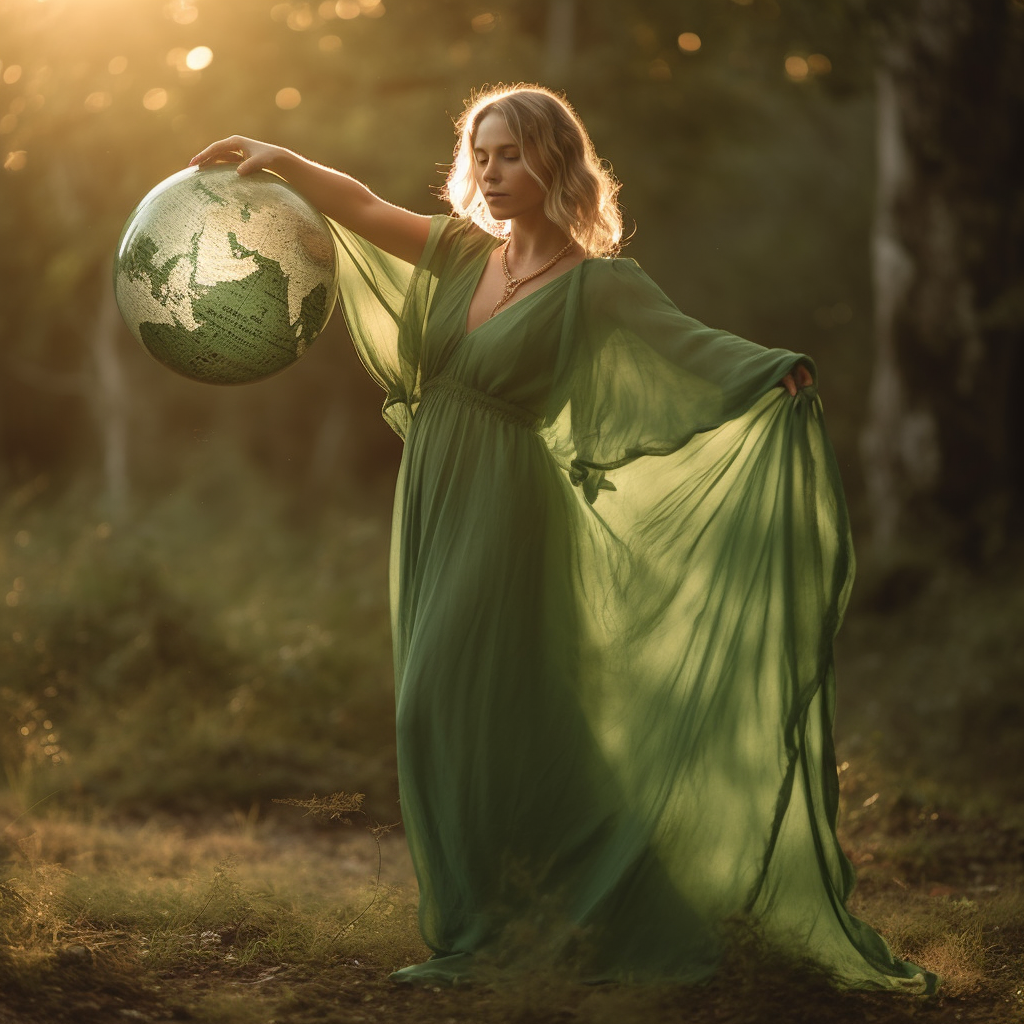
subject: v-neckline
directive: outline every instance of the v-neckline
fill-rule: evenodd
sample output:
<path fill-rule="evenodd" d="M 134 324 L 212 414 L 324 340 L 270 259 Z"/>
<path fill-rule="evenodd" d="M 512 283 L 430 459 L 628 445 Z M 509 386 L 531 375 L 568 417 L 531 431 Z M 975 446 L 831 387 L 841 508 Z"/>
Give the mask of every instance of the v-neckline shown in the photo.
<path fill-rule="evenodd" d="M 562 279 L 571 275 L 588 260 L 587 256 L 569 269 L 558 274 L 521 298 L 509 303 L 476 326 L 470 330 L 468 326 L 469 311 L 490 257 L 505 242 L 498 240 L 496 245 L 487 250 L 479 271 L 469 292 L 462 318 L 462 339 L 468 338 L 482 329 L 494 320 L 503 315 L 520 303 L 528 300 Z"/>

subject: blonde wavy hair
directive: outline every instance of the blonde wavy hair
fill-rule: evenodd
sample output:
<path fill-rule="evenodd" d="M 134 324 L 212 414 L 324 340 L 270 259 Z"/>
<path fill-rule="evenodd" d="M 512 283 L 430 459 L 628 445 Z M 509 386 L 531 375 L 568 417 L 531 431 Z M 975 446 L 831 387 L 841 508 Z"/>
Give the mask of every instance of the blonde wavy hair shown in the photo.
<path fill-rule="evenodd" d="M 526 170 L 545 191 L 544 213 L 584 249 L 588 257 L 612 255 L 618 251 L 622 234 L 622 217 L 616 198 L 620 186 L 607 163 L 600 160 L 579 117 L 564 98 L 539 85 L 496 86 L 471 97 L 456 125 L 458 136 L 453 161 L 440 195 L 450 203 L 456 216 L 470 218 L 487 232 L 503 238 L 510 232 L 509 222 L 493 220 L 474 178 L 474 145 L 476 130 L 483 117 L 494 111 L 500 112 L 519 149 Z"/>

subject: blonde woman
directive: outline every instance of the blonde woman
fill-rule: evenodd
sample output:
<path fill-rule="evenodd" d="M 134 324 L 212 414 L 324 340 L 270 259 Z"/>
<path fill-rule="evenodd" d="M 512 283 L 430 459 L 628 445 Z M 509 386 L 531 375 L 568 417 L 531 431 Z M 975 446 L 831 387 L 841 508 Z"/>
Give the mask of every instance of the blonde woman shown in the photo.
<path fill-rule="evenodd" d="M 204 149 L 192 163 L 237 160 L 239 174 L 267 167 L 289 180 L 334 222 L 342 268 L 341 299 L 351 335 L 366 367 L 387 393 L 383 414 L 405 441 L 394 514 L 392 592 L 401 811 L 420 887 L 420 920 L 432 959 L 396 972 L 396 979 L 433 982 L 468 980 L 484 965 L 570 964 L 586 979 L 659 977 L 693 981 L 712 973 L 728 940 L 726 922 L 752 921 L 766 942 L 823 967 L 842 985 L 926 991 L 935 977 L 894 958 L 880 937 L 844 909 L 853 874 L 836 840 L 837 781 L 831 735 L 833 688 L 831 649 L 853 574 L 845 506 L 808 359 L 712 330 L 682 314 L 632 260 L 615 258 L 622 231 L 615 184 L 566 100 L 533 85 L 491 90 L 474 99 L 462 117 L 446 192 L 453 215 L 427 217 L 390 205 L 352 178 L 270 145 L 235 136 Z"/>

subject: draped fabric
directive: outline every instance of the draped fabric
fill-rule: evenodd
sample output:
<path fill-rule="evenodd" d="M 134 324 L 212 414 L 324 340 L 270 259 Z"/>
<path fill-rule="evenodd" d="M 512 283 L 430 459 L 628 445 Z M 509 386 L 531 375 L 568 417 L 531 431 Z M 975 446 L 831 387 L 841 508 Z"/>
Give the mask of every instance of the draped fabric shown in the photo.
<path fill-rule="evenodd" d="M 632 260 L 588 259 L 466 333 L 468 305 L 496 239 L 465 221 L 436 216 L 422 260 L 413 268 L 335 225 L 342 266 L 341 300 L 353 341 L 368 370 L 387 392 L 384 415 L 405 440 L 394 511 L 391 574 L 401 809 L 419 884 L 421 929 L 434 957 L 397 973 L 399 980 L 462 980 L 488 965 L 563 960 L 588 979 L 661 977 L 696 981 L 714 970 L 733 922 L 750 922 L 773 946 L 818 964 L 844 986 L 931 991 L 935 976 L 894 958 L 880 936 L 844 908 L 854 877 L 835 835 L 838 787 L 832 739 L 833 693 L 832 644 L 852 582 L 853 560 L 845 501 L 814 385 L 791 397 L 778 383 L 803 357 L 712 330 L 682 314 Z"/>

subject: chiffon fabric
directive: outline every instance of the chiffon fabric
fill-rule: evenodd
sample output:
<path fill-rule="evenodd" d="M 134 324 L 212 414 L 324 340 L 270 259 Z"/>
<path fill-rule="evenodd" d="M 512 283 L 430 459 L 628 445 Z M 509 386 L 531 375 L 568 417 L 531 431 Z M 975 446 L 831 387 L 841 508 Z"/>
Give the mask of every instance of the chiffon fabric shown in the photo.
<path fill-rule="evenodd" d="M 789 954 L 813 961 L 845 986 L 930 992 L 935 976 L 895 958 L 879 935 L 845 909 L 854 874 L 835 837 L 838 785 L 831 730 L 834 700 L 832 646 L 854 573 L 847 513 L 815 386 L 791 396 L 776 384 L 804 358 L 708 328 L 681 313 L 632 260 L 588 259 L 466 332 L 469 302 L 497 239 L 467 221 L 437 216 L 419 265 L 408 265 L 334 224 L 342 268 L 341 301 L 357 353 L 387 394 L 383 415 L 405 441 L 394 509 L 391 578 L 401 812 L 419 884 L 421 932 L 435 956 L 394 976 L 432 983 L 469 980 L 487 968 L 564 962 L 586 979 L 703 978 L 714 970 L 736 922 L 752 922 L 763 939 Z"/>

